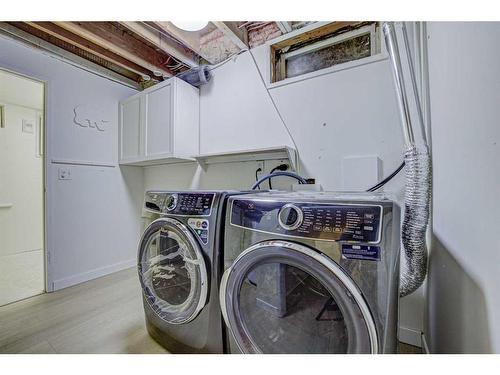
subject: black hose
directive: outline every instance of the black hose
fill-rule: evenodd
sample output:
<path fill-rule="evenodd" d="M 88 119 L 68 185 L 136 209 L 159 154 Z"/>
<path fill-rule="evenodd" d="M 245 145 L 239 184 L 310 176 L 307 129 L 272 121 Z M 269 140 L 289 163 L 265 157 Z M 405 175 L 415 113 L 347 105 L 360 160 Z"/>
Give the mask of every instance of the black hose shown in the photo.
<path fill-rule="evenodd" d="M 402 170 L 405 165 L 405 161 L 403 161 L 399 167 L 392 173 L 383 180 L 378 183 L 372 187 L 366 190 L 368 192 L 373 192 L 377 190 L 383 186 L 393 178 Z"/>
<path fill-rule="evenodd" d="M 259 187 L 261 183 L 269 179 L 270 178 L 272 178 L 280 176 L 284 176 L 291 177 L 296 179 L 302 184 L 307 184 L 307 182 L 304 178 L 297 174 L 293 172 L 290 172 L 280 171 L 265 176 L 261 178 L 252 186 L 251 190 L 254 190 Z"/>

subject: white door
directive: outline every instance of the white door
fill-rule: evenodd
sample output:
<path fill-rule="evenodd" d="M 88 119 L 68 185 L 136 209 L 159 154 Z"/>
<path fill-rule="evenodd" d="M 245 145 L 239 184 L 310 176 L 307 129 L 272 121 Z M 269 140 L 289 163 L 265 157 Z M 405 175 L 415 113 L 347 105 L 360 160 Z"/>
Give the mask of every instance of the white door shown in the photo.
<path fill-rule="evenodd" d="M 0 103 L 2 114 L 2 121 L 0 125 L 0 306 L 44 292 L 45 288 L 43 218 L 43 114 L 43 83 L 38 82 L 0 70 Z"/>

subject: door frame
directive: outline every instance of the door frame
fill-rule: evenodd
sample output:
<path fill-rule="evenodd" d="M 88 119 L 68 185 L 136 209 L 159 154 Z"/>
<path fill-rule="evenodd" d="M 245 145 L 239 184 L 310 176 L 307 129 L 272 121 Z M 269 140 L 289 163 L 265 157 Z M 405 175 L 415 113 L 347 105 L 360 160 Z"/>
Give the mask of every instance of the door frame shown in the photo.
<path fill-rule="evenodd" d="M 47 197 L 47 180 L 48 182 L 47 173 L 48 169 L 47 162 L 47 147 L 48 125 L 47 117 L 48 107 L 47 103 L 48 99 L 48 81 L 22 73 L 6 67 L 0 66 L 1 71 L 39 83 L 43 85 L 43 95 L 42 116 L 43 126 L 40 135 L 42 138 L 41 147 L 42 169 L 42 190 L 43 194 L 42 205 L 42 215 L 43 219 L 42 228 L 42 235 L 44 267 L 44 293 L 54 291 L 49 281 L 50 253 L 48 247 L 48 220 Z"/>

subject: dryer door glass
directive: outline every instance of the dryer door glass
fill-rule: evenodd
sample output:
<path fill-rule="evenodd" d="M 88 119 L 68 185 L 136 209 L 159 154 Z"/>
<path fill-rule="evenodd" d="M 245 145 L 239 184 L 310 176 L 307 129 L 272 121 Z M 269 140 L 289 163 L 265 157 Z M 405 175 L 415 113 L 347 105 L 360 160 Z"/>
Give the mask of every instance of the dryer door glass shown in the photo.
<path fill-rule="evenodd" d="M 221 296 L 221 303 L 226 321 L 240 350 L 249 353 L 368 353 L 377 351 L 376 331 L 372 317 L 361 295 L 352 280 L 330 259 L 302 245 L 281 241 L 269 241 L 257 245 L 245 251 L 224 274 Z"/>
<path fill-rule="evenodd" d="M 206 303 L 207 295 L 207 272 L 202 253 L 197 242 L 186 226 L 175 219 L 163 218 L 155 221 L 147 228 L 140 243 L 138 271 L 145 299 L 158 316 L 167 322 L 174 324 L 186 323 L 193 320 Z"/>

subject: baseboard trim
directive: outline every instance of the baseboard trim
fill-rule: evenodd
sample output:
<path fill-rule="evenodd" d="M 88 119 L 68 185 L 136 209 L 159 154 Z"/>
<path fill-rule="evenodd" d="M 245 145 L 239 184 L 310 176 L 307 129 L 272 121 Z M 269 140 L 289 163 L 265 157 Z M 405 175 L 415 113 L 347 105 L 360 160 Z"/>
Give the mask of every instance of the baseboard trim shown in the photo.
<path fill-rule="evenodd" d="M 425 354 L 430 354 L 430 352 L 427 342 L 426 337 L 424 333 L 422 333 L 422 347 L 424 350 Z"/>
<path fill-rule="evenodd" d="M 136 263 L 136 258 L 129 260 L 98 268 L 62 279 L 56 280 L 52 282 L 52 290 L 55 291 L 79 284 L 83 282 L 87 281 L 103 276 L 134 266 Z"/>
<path fill-rule="evenodd" d="M 400 327 L 399 330 L 399 341 L 403 342 L 403 343 L 419 347 L 422 347 L 422 332 L 420 331 L 404 327 Z"/>

